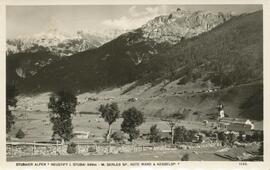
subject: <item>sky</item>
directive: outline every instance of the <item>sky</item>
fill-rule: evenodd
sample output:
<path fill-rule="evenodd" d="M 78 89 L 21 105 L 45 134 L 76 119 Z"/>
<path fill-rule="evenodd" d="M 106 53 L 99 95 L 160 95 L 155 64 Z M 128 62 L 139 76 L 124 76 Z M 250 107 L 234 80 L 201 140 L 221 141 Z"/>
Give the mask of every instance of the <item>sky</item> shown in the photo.
<path fill-rule="evenodd" d="M 80 5 L 72 5 L 67 6 L 59 5 L 49 5 L 45 6 L 7 6 L 6 13 L 6 28 L 7 38 L 14 38 L 20 36 L 29 36 L 47 31 L 51 29 L 56 29 L 64 33 L 70 34 L 75 33 L 79 30 L 90 32 L 100 32 L 111 29 L 134 29 L 139 27 L 144 24 L 149 20 L 161 15 L 167 15 L 179 8 L 185 10 L 189 10 L 194 11 L 201 10 L 213 12 L 231 12 L 236 15 L 243 13 L 247 13 L 257 11 L 262 9 L 262 5 L 135 5 Z"/>

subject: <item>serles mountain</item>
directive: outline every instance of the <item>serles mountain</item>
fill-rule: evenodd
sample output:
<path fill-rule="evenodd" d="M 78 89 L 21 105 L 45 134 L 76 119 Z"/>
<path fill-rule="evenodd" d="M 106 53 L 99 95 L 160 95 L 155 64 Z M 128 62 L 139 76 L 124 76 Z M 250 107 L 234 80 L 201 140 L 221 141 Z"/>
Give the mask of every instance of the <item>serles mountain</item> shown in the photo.
<path fill-rule="evenodd" d="M 205 11 L 197 11 L 195 12 L 182 10 L 178 8 L 176 11 L 171 13 L 170 15 L 160 16 L 148 22 L 142 26 L 143 36 L 146 38 L 148 38 L 160 43 L 164 42 L 168 42 L 172 44 L 178 43 L 183 39 L 191 38 L 200 34 L 208 31 L 230 19 L 233 16 L 229 13 L 223 13 L 219 12 L 217 14 Z"/>

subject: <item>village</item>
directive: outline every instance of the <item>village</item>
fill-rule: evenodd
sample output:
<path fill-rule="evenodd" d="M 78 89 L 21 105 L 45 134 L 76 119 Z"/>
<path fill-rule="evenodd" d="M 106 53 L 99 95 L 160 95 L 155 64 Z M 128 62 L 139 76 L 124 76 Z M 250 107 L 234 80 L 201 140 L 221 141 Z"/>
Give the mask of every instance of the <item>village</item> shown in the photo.
<path fill-rule="evenodd" d="M 7 139 L 7 153 L 8 159 L 14 160 L 27 159 L 27 157 L 53 155 L 84 155 L 89 156 L 108 155 L 112 155 L 124 153 L 145 153 L 145 151 L 151 151 L 153 155 L 161 151 L 174 152 L 178 150 L 183 153 L 190 152 L 191 157 L 199 155 L 205 149 L 215 149 L 216 152 L 212 154 L 225 160 L 244 160 L 261 159 L 259 152 L 263 139 L 263 131 L 255 126 L 254 122 L 248 119 L 232 118 L 226 117 L 224 106 L 221 104 L 216 107 L 217 111 L 215 120 L 190 121 L 171 119 L 164 119 L 147 117 L 139 128 L 140 134 L 137 139 L 133 140 L 132 142 L 128 140 L 128 136 L 121 131 L 119 127 L 122 117 L 113 124 L 111 138 L 107 142 L 103 135 L 107 130 L 107 126 L 102 117 L 98 113 L 94 114 L 81 113 L 73 116 L 72 120 L 75 128 L 73 132 L 73 138 L 67 143 L 62 140 L 51 140 L 51 123 L 46 120 L 48 116 L 42 118 L 45 113 L 36 113 L 29 115 L 29 111 L 27 114 L 16 114 L 21 120 L 19 126 L 27 132 L 20 137 L 18 134 L 21 129 L 15 134 L 16 138 L 11 134 Z M 32 127 L 36 125 L 43 128 Z M 40 120 L 35 120 L 36 115 Z M 25 122 L 31 122 L 31 128 L 29 124 Z M 73 151 L 69 150 L 74 147 Z M 36 133 L 42 134 L 41 136 Z M 85 129 L 91 129 L 90 131 Z"/>

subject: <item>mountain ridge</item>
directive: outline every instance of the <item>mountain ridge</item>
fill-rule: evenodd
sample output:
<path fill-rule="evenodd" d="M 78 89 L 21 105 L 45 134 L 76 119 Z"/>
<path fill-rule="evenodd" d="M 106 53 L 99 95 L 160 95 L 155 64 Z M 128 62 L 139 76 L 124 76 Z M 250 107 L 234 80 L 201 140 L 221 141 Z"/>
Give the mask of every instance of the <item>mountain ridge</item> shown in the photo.
<path fill-rule="evenodd" d="M 205 70 L 207 66 L 207 62 L 203 61 L 203 57 L 197 57 L 202 54 L 196 48 L 200 49 L 206 53 L 210 46 L 220 46 L 222 40 L 215 32 L 214 37 L 217 37 L 217 41 L 212 41 L 209 34 L 213 34 L 213 31 L 206 32 L 192 38 L 182 39 L 180 43 L 172 44 L 165 42 L 160 43 L 143 36 L 143 30 L 139 28 L 130 32 L 121 35 L 117 38 L 107 43 L 96 49 L 89 51 L 82 52 L 66 58 L 61 61 L 53 63 L 39 71 L 35 76 L 29 77 L 24 80 L 19 82 L 19 87 L 24 92 L 42 92 L 60 89 L 69 89 L 79 93 L 91 90 L 100 90 L 109 87 L 117 87 L 135 81 L 139 81 L 142 83 L 152 82 L 165 79 L 175 80 L 177 78 L 181 78 L 185 79 L 184 75 L 187 75 L 186 81 L 190 81 L 198 79 L 197 75 L 200 72 L 205 75 L 198 77 L 210 80 L 220 85 L 215 79 L 226 78 L 231 75 L 222 76 L 232 68 L 225 68 L 226 72 L 215 70 L 216 64 L 214 63 L 220 59 L 212 57 L 207 57 L 210 61 L 209 65 L 211 69 Z M 221 35 L 230 39 L 240 39 L 236 42 L 246 41 L 246 36 L 242 37 L 242 32 L 245 32 L 245 24 L 248 24 L 247 31 L 257 32 L 261 32 L 260 28 L 261 22 L 260 18 L 261 12 L 235 17 L 226 22 L 215 27 L 211 30 L 220 30 Z M 254 39 L 254 37 L 250 37 L 250 42 L 254 41 L 256 48 L 260 43 L 261 34 L 258 39 Z M 203 41 L 201 37 L 208 37 L 210 43 L 202 49 Z M 236 45 L 235 49 L 240 48 L 242 53 L 244 48 L 241 44 L 232 44 L 228 43 L 228 48 L 234 47 L 231 45 Z M 227 31 L 222 30 L 223 24 L 231 25 L 235 25 L 235 29 L 230 27 Z M 249 52 L 251 56 L 254 51 L 260 60 L 260 49 Z M 213 56 L 210 53 L 221 54 L 217 49 L 215 52 L 211 49 L 209 52 L 209 56 Z M 256 66 L 250 66 L 257 68 L 254 70 L 261 74 L 260 68 Z M 208 75 L 211 71 L 221 75 Z M 196 47 L 190 48 L 190 43 L 196 44 Z M 184 55 L 187 57 L 180 57 L 173 54 L 177 52 L 179 56 Z M 227 84 L 236 83 L 236 76 L 233 81 Z M 175 64 L 173 69 L 169 68 L 171 64 Z M 253 31 L 251 25 L 257 25 Z M 244 56 L 239 62 L 245 61 Z M 202 64 L 206 65 L 201 69 L 200 65 Z M 237 68 L 230 62 L 233 66 L 232 69 Z M 60 86 L 59 81 L 64 83 Z M 248 75 L 244 80 L 249 79 Z M 226 34 L 222 35 L 222 32 L 226 32 Z M 193 56 L 188 57 L 189 53 Z M 167 61 L 176 61 L 169 63 Z M 247 72 L 242 71 L 244 75 Z M 202 55 L 207 58 L 206 54 Z M 246 23 L 242 23 L 243 19 Z M 196 54 L 192 54 L 193 50 Z M 251 71 L 250 67 L 247 71 Z M 252 57 L 250 59 L 255 60 Z M 229 35 L 234 34 L 234 36 Z"/>
<path fill-rule="evenodd" d="M 91 49 L 97 48 L 109 41 L 115 38 L 127 30 L 111 30 L 110 32 L 106 31 L 103 34 L 99 33 L 93 33 L 87 32 L 80 30 L 75 33 L 76 34 L 71 34 L 63 33 L 56 29 L 50 29 L 50 30 L 36 34 L 32 36 L 18 36 L 17 38 L 7 39 L 7 49 L 6 51 L 7 55 L 19 53 L 31 53 L 37 52 L 42 50 L 53 53 L 53 54 L 61 57 L 65 56 L 69 56 L 79 52 L 85 51 Z"/>

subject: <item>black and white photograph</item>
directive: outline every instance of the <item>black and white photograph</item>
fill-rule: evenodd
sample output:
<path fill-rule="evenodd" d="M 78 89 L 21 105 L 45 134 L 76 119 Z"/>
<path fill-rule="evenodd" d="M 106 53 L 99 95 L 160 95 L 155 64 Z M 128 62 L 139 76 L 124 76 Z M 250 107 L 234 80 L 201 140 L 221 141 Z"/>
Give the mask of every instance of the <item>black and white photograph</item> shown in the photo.
<path fill-rule="evenodd" d="M 6 107 L 5 152 L 7 162 L 26 162 L 89 161 L 101 162 L 112 161 L 217 161 L 264 162 L 264 156 L 264 55 L 263 16 L 263 4 L 158 4 L 124 4 L 50 5 L 6 5 L 5 69 Z"/>

